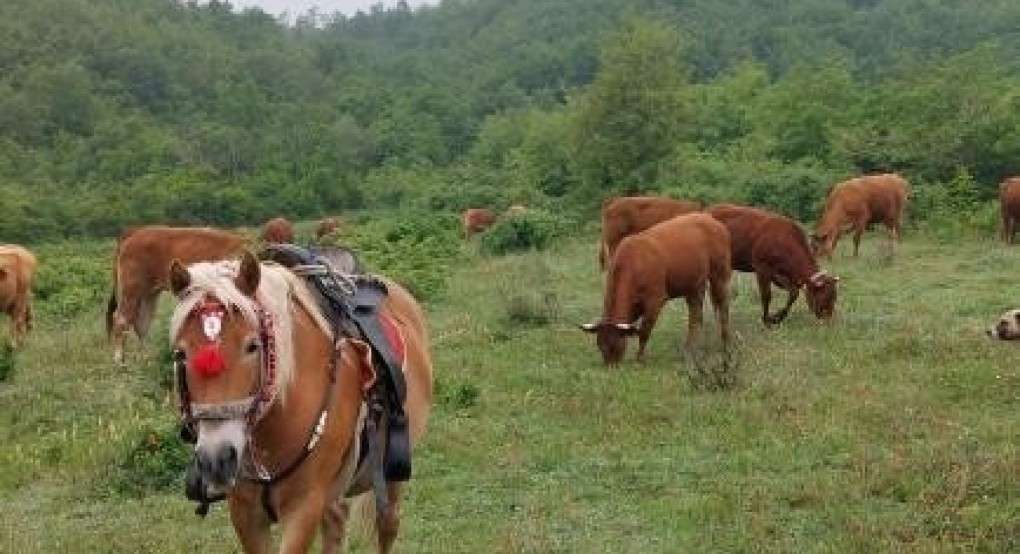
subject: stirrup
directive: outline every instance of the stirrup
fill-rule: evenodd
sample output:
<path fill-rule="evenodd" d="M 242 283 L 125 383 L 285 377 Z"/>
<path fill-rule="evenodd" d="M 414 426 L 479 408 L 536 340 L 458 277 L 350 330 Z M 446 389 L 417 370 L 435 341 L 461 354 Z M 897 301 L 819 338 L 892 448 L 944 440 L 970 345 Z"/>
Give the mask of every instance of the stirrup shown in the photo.
<path fill-rule="evenodd" d="M 387 444 L 384 461 L 384 472 L 386 480 L 392 482 L 401 482 L 409 480 L 411 476 L 411 455 L 408 428 L 406 415 L 402 411 L 398 413 L 389 413 L 387 419 Z"/>

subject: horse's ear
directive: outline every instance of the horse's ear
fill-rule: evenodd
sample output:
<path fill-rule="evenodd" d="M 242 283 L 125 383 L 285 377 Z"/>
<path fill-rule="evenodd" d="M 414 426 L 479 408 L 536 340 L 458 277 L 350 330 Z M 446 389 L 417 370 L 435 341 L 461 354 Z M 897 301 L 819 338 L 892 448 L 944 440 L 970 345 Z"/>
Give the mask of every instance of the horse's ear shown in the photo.
<path fill-rule="evenodd" d="M 180 296 L 180 293 L 189 287 L 191 282 L 191 277 L 186 267 L 175 258 L 171 263 L 169 273 L 169 284 L 171 292 L 176 296 Z"/>
<path fill-rule="evenodd" d="M 259 285 L 261 268 L 260 263 L 256 257 L 251 251 L 246 249 L 242 255 L 239 273 L 234 283 L 240 291 L 247 296 L 253 297 Z"/>

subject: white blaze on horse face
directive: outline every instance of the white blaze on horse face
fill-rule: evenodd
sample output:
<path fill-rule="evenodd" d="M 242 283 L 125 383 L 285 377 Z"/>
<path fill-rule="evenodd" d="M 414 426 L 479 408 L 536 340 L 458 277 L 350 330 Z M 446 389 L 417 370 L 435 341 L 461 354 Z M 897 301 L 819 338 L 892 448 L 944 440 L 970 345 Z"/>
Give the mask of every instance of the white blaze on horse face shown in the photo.
<path fill-rule="evenodd" d="M 213 341 L 218 338 L 222 328 L 222 320 L 223 316 L 222 312 L 212 312 L 207 314 L 203 314 L 202 317 L 203 331 L 208 340 Z"/>

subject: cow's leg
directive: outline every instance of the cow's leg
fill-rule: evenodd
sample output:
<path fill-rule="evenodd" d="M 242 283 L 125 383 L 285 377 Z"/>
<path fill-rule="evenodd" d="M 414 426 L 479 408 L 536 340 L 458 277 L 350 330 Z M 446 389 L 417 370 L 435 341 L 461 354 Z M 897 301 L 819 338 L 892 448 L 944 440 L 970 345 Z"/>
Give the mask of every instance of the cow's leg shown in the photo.
<path fill-rule="evenodd" d="M 639 343 L 636 358 L 639 362 L 643 360 L 645 347 L 664 305 L 666 300 L 661 298 L 657 298 L 645 302 L 642 308 L 642 314 L 638 332 L 638 341 Z"/>
<path fill-rule="evenodd" d="M 1007 215 L 1004 221 L 1005 239 L 1008 244 L 1013 244 L 1014 240 L 1015 226 L 1015 219 L 1011 216 Z"/>
<path fill-rule="evenodd" d="M 760 271 L 755 271 L 756 278 L 759 290 L 759 294 L 762 306 L 762 321 L 767 325 L 774 323 L 773 319 L 769 312 L 771 300 L 771 286 L 772 276 L 764 269 Z"/>
<path fill-rule="evenodd" d="M 726 294 L 728 289 L 729 279 L 721 278 L 715 278 L 710 281 L 710 295 L 720 332 L 721 339 L 725 348 L 728 346 L 730 338 L 729 321 L 729 296 Z"/>
<path fill-rule="evenodd" d="M 688 308 L 688 329 L 685 341 L 685 348 L 692 353 L 698 342 L 698 335 L 703 322 L 704 288 L 701 289 L 693 294 L 688 294 L 685 298 Z"/>
<path fill-rule="evenodd" d="M 853 256 L 857 257 L 859 253 L 859 248 L 860 242 L 866 226 L 862 225 L 859 225 L 854 227 L 852 241 L 853 239 Z"/>

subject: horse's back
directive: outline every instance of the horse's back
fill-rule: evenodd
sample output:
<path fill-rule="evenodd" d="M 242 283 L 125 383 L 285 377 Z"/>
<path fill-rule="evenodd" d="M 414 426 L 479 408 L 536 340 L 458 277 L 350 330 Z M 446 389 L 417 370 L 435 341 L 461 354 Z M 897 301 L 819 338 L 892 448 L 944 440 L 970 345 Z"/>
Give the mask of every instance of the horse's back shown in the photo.
<path fill-rule="evenodd" d="M 396 322 L 401 331 L 406 347 L 406 361 L 404 372 L 407 393 L 405 407 L 410 423 L 412 441 L 416 442 L 424 434 L 431 406 L 433 383 L 433 374 L 429 344 L 428 331 L 423 310 L 413 295 L 402 286 L 391 280 L 385 279 L 388 291 L 385 310 Z"/>

